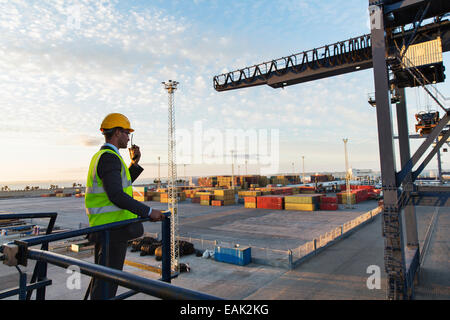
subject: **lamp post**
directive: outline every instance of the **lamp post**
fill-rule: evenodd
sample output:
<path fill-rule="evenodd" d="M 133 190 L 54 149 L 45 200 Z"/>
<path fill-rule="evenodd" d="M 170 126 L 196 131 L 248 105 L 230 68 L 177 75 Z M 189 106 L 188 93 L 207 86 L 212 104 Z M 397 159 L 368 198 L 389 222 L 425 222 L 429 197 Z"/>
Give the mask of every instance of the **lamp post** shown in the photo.
<path fill-rule="evenodd" d="M 305 181 L 305 177 L 304 162 L 304 156 L 302 156 L 302 167 L 303 171 L 302 178 L 302 182 L 304 185 Z"/>
<path fill-rule="evenodd" d="M 235 150 L 231 150 L 230 153 L 231 151 L 232 159 L 232 189 L 235 190 L 234 179 L 234 156 Z"/>

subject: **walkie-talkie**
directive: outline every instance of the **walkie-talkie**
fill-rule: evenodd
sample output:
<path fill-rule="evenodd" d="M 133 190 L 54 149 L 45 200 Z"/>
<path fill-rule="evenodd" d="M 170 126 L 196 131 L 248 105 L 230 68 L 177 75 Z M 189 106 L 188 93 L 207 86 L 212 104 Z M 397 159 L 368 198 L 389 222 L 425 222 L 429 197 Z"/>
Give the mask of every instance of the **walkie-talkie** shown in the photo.
<path fill-rule="evenodd" d="M 131 139 L 130 143 L 131 141 L 131 146 L 130 150 L 134 147 L 133 140 L 133 134 L 131 134 Z M 137 155 L 135 155 L 132 159 L 133 161 L 137 159 Z"/>

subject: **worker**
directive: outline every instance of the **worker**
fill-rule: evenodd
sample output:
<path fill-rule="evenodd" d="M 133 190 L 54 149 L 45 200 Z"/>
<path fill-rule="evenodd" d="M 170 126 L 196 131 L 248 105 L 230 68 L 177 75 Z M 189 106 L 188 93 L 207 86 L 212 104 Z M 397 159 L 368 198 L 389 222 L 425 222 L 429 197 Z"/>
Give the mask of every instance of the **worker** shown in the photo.
<path fill-rule="evenodd" d="M 87 181 L 85 196 L 86 213 L 91 227 L 140 217 L 145 218 L 150 217 L 150 221 L 160 221 L 164 219 L 164 214 L 160 211 L 152 208 L 134 199 L 132 192 L 132 184 L 144 169 L 138 165 L 141 154 L 138 146 L 132 145 L 129 149 L 131 163 L 128 168 L 118 150 L 122 148 L 127 148 L 130 134 L 133 130 L 127 117 L 119 113 L 111 113 L 106 116 L 101 124 L 100 129 L 105 138 L 105 143 L 93 157 L 90 164 Z M 99 263 L 103 255 L 107 256 L 106 266 L 122 271 L 126 253 L 128 241 L 143 236 L 143 223 L 135 223 L 109 231 L 109 250 L 103 246 L 103 241 L 104 232 L 93 233 L 88 236 L 89 240 L 95 244 L 95 263 Z M 117 291 L 117 284 L 103 281 L 94 278 L 90 285 L 90 296 L 94 300 L 103 298 L 103 286 L 107 287 L 107 299 L 114 297 Z"/>

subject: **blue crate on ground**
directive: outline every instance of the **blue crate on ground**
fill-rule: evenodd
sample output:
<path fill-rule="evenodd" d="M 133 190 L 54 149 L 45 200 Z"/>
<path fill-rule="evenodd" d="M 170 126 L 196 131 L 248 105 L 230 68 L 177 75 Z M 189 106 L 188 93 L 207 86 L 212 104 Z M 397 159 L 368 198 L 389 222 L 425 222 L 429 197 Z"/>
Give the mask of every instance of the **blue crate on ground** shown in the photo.
<path fill-rule="evenodd" d="M 239 265 L 248 265 L 251 261 L 251 247 L 241 247 L 229 248 L 220 246 L 216 246 L 214 250 L 214 259 L 217 261 L 229 263 Z"/>

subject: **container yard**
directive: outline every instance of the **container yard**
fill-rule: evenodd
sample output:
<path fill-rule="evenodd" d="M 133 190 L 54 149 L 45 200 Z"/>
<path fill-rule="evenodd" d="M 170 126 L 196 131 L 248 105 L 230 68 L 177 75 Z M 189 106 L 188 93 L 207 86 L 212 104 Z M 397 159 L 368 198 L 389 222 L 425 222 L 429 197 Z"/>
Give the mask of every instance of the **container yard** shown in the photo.
<path fill-rule="evenodd" d="M 189 254 L 183 254 L 180 259 L 181 264 L 189 266 L 189 272 L 184 272 L 172 280 L 173 284 L 230 299 L 384 299 L 384 290 L 368 290 L 365 285 L 367 265 L 382 264 L 382 250 L 375 250 L 382 247 L 383 241 L 379 231 L 381 200 L 361 196 L 351 209 L 345 208 L 345 202 L 337 201 L 340 193 L 312 193 L 313 187 L 286 187 L 255 187 L 256 190 L 238 190 L 206 188 L 179 188 L 179 241 L 184 241 L 193 247 Z M 79 229 L 88 226 L 84 208 L 83 191 L 64 197 L 34 197 L 2 199 L 3 213 L 17 212 L 45 211 L 58 213 L 54 230 L 61 232 Z M 124 269 L 128 272 L 156 280 L 161 274 L 161 262 L 155 251 L 138 251 L 130 242 Z M 46 234 L 47 219 L 5 221 L 2 225 L 2 238 L 3 242 Z M 64 285 L 64 270 L 52 266 L 51 271 L 54 284 L 47 288 L 47 299 L 82 299 L 90 278 L 83 275 L 81 290 L 67 290 Z M 89 261 L 93 260 L 93 245 L 89 246 L 83 238 L 78 238 L 52 243 L 49 250 Z M 330 272 L 329 276 L 318 280 L 317 286 L 311 291 L 308 279 L 336 261 L 356 271 L 351 285 L 336 292 L 331 276 L 342 281 L 351 272 L 338 269 Z M 150 186 L 135 186 L 133 190 L 134 197 L 155 208 L 165 208 L 164 189 L 157 189 Z M 432 212 L 425 207 L 417 210 L 421 242 L 425 241 L 427 228 L 432 218 Z M 2 290 L 12 285 L 17 278 L 17 273 L 5 265 L 1 266 Z M 144 223 L 145 237 L 161 241 L 161 223 Z M 301 277 L 285 287 L 290 291 L 274 290 L 274 286 L 279 285 L 295 275 Z M 418 297 L 429 298 L 428 287 L 417 287 Z M 350 255 L 352 251 L 359 252 L 359 248 L 372 247 L 362 256 L 358 253 L 358 259 Z M 352 190 L 378 190 L 372 187 L 352 185 Z M 137 294 L 129 299 L 153 299 L 143 294 Z M 433 297 L 437 298 L 449 298 L 445 290 Z M 440 210 L 440 218 L 443 222 L 450 213 Z M 32 265 L 25 268 L 27 273 L 33 270 Z M 119 292 L 126 292 L 125 288 L 119 288 Z M 334 255 L 343 255 L 339 260 Z M 429 263 L 435 260 L 430 256 Z"/>

